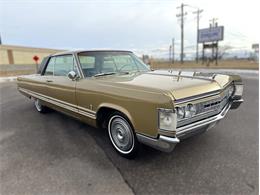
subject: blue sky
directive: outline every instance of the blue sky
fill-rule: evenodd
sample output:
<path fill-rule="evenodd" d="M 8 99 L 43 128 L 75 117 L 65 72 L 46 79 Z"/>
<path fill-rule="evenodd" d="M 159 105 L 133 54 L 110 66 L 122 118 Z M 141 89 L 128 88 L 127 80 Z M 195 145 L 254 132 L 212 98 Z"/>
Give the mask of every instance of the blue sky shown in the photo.
<path fill-rule="evenodd" d="M 21 45 L 39 47 L 63 49 L 95 49 L 99 48 L 128 49 L 136 51 L 138 53 L 146 53 L 156 55 L 167 55 L 167 51 L 172 37 L 175 37 L 176 47 L 176 52 L 178 52 L 180 47 L 180 25 L 176 16 L 180 12 L 176 7 L 183 3 L 190 5 L 184 8 L 188 13 L 185 20 L 185 51 L 187 54 L 195 51 L 196 35 L 196 24 L 195 15 L 191 13 L 196 10 L 192 7 L 199 7 L 204 10 L 200 22 L 202 28 L 208 27 L 210 18 L 218 18 L 218 23 L 225 26 L 225 40 L 219 44 L 233 46 L 235 50 L 250 50 L 252 43 L 259 42 L 259 30 L 257 21 L 259 17 L 259 6 L 257 1 L 223 0 L 212 1 L 200 0 L 181 1 L 177 0 L 138 0 L 96 0 L 52 0 L 0 0 L 0 33 L 4 44 Z"/>

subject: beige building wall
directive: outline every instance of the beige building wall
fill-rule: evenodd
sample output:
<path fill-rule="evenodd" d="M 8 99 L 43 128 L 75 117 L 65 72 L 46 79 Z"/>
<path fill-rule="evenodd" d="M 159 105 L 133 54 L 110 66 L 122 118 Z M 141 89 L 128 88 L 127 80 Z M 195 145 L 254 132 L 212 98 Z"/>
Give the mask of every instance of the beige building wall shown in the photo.
<path fill-rule="evenodd" d="M 49 55 L 55 53 L 60 52 L 63 50 L 47 49 L 42 48 L 24 47 L 20 46 L 4 45 L 0 45 L 0 65 L 7 64 L 35 64 L 35 62 L 33 59 L 33 58 L 35 55 L 39 57 L 39 62 L 38 60 L 39 64 L 43 58 Z"/>
<path fill-rule="evenodd" d="M 0 64 L 9 64 L 7 52 L 6 50 L 1 50 L 1 45 L 0 48 Z"/>

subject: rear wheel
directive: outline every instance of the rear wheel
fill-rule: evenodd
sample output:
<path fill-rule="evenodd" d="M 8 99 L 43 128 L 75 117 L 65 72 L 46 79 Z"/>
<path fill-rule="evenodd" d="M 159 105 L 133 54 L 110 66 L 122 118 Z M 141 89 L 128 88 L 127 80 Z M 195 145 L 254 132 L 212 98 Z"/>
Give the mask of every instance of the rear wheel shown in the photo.
<path fill-rule="evenodd" d="M 45 113 L 47 111 L 47 107 L 43 106 L 41 102 L 41 100 L 37 99 L 36 98 L 34 103 L 37 111 L 41 113 Z"/>
<path fill-rule="evenodd" d="M 108 131 L 110 140 L 115 150 L 122 156 L 126 158 L 134 158 L 137 154 L 139 145 L 135 135 L 133 131 L 133 129 L 129 121 L 122 114 L 118 113 L 114 113 L 109 119 L 108 126 Z"/>

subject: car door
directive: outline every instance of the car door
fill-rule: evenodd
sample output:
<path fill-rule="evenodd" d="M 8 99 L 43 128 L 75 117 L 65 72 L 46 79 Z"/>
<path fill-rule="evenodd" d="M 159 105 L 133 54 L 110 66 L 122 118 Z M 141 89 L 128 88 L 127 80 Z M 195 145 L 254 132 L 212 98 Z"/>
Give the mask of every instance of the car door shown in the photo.
<path fill-rule="evenodd" d="M 68 72 L 73 71 L 77 72 L 75 67 L 75 61 L 73 55 L 69 54 L 68 55 L 64 55 L 54 56 L 50 59 L 46 69 L 44 75 L 46 82 L 46 90 L 45 95 L 48 96 L 50 103 L 54 104 L 59 107 L 76 112 L 77 112 L 77 107 L 76 103 L 75 90 L 76 81 L 68 78 Z"/>

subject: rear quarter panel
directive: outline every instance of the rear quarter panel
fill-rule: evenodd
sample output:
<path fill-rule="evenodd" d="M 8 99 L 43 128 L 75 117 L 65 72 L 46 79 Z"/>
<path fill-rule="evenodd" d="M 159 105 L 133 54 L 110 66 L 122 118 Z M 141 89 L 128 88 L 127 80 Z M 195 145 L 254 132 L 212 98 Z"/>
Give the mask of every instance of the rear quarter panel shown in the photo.
<path fill-rule="evenodd" d="M 30 90 L 38 93 L 45 94 L 45 79 L 41 76 L 38 74 L 33 75 L 19 76 L 17 79 L 17 83 L 18 89 L 21 88 Z"/>

